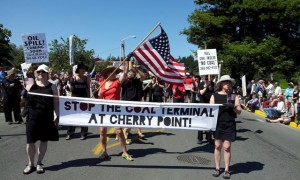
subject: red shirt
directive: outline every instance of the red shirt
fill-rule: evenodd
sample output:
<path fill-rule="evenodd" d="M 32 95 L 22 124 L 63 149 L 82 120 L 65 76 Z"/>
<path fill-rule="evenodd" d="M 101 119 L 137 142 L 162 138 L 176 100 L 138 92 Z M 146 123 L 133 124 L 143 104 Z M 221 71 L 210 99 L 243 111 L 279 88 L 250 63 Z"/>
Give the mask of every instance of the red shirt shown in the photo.
<path fill-rule="evenodd" d="M 192 85 L 194 81 L 192 78 L 193 77 L 186 77 L 184 80 L 185 89 L 187 90 L 191 90 L 192 86 Z"/>
<path fill-rule="evenodd" d="M 108 89 L 105 88 L 105 85 L 102 86 L 100 90 L 100 94 L 99 99 L 114 100 L 120 100 L 121 86 L 121 84 L 118 79 L 117 79 L 113 81 L 111 85 L 110 85 Z"/>
<path fill-rule="evenodd" d="M 183 85 L 178 85 L 178 89 L 176 92 L 177 85 L 173 85 L 172 88 L 172 90 L 175 90 L 175 93 L 173 93 L 173 98 L 177 99 L 184 98 L 184 97 L 185 93 L 184 95 L 185 89 Z"/>

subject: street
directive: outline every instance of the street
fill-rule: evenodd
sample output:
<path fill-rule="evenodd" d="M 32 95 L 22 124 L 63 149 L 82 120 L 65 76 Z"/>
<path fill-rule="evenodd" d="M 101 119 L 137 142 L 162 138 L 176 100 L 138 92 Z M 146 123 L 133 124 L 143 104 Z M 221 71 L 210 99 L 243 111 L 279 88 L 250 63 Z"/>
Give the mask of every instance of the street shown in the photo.
<path fill-rule="evenodd" d="M 134 161 L 127 161 L 121 158 L 121 148 L 118 141 L 115 141 L 114 128 L 108 128 L 108 152 L 111 157 L 109 161 L 101 161 L 97 158 L 102 149 L 99 143 L 99 128 L 90 127 L 88 137 L 85 141 L 79 140 L 80 136 L 80 128 L 76 128 L 76 134 L 75 138 L 69 141 L 65 140 L 66 134 L 66 128 L 59 129 L 60 139 L 58 142 L 49 142 L 47 152 L 43 162 L 46 172 L 43 174 L 38 174 L 34 172 L 28 175 L 23 175 L 22 171 L 27 163 L 25 124 L 15 124 L 9 125 L 5 123 L 4 114 L 0 112 L 0 151 L 1 163 L 0 169 L 1 179 L 5 180 L 64 179 L 70 179 L 74 180 L 81 179 L 146 180 L 160 179 L 161 180 L 193 180 L 223 179 L 222 175 L 217 178 L 213 177 L 212 173 L 215 168 L 214 158 L 213 153 L 214 149 L 213 145 L 205 143 L 201 145 L 197 144 L 197 131 L 160 129 L 142 129 L 146 137 L 143 139 L 138 139 L 136 133 L 136 129 L 132 129 L 132 144 L 127 146 L 129 154 L 133 155 Z M 252 179 L 275 180 L 289 179 L 293 180 L 300 179 L 300 143 L 299 139 L 300 135 L 300 130 L 284 125 L 267 123 L 258 115 L 244 111 L 237 117 L 237 139 L 232 145 L 232 154 L 230 170 L 232 175 L 230 179 L 254 180 Z M 220 167 L 224 167 L 223 160 Z"/>

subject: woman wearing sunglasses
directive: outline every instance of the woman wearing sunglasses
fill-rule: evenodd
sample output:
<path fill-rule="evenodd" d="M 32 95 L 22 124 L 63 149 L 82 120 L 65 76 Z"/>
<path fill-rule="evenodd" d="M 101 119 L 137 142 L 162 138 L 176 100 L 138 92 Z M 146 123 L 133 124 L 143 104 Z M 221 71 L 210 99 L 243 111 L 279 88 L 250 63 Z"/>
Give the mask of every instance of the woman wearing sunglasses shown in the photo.
<path fill-rule="evenodd" d="M 26 149 L 27 151 L 28 163 L 26 167 L 23 172 L 25 174 L 29 174 L 35 171 L 40 174 L 45 172 L 43 166 L 42 161 L 45 155 L 47 148 L 48 141 L 58 141 L 58 131 L 53 120 L 54 116 L 53 110 L 59 118 L 59 103 L 58 92 L 56 86 L 52 84 L 48 81 L 48 74 L 49 70 L 48 66 L 42 64 L 34 71 L 35 77 L 35 82 L 30 86 L 26 87 L 28 92 L 37 93 L 36 95 L 30 94 L 27 95 L 28 121 L 26 125 L 26 130 L 27 144 Z M 38 152 L 37 167 L 34 166 L 34 158 L 37 151 Z M 39 140 L 40 142 L 39 146 L 37 150 L 35 143 Z M 39 94 L 46 94 L 44 95 L 37 95 Z M 53 96 L 47 96 L 49 95 L 55 95 Z"/>

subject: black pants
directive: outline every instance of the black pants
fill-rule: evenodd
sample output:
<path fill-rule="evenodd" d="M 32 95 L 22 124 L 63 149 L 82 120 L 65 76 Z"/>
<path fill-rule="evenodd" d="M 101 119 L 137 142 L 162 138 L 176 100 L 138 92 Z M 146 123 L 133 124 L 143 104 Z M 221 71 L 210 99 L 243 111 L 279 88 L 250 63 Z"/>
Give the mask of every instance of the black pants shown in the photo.
<path fill-rule="evenodd" d="M 184 103 L 184 98 L 173 98 L 173 103 Z"/>
<path fill-rule="evenodd" d="M 151 102 L 163 102 L 163 95 L 159 96 L 153 96 L 153 101 Z"/>
<path fill-rule="evenodd" d="M 67 135 L 71 136 L 72 137 L 73 136 L 75 132 L 76 126 L 69 126 L 67 131 Z M 87 136 L 88 131 L 88 127 L 81 127 L 81 136 Z"/>
<path fill-rule="evenodd" d="M 13 122 L 12 116 L 12 112 L 13 110 L 14 118 L 15 122 L 23 122 L 23 120 L 21 116 L 20 115 L 21 111 L 20 106 L 20 102 L 7 99 L 3 101 L 3 108 L 5 116 L 5 121 L 8 122 Z"/>

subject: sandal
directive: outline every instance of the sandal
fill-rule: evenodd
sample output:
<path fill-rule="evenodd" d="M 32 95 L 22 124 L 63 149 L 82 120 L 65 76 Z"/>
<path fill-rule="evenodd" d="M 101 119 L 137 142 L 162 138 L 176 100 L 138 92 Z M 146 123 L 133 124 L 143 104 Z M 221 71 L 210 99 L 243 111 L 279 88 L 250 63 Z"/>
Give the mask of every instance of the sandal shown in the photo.
<path fill-rule="evenodd" d="M 219 177 L 220 173 L 220 169 L 215 169 L 215 170 L 212 175 L 212 176 L 217 177 Z"/>
<path fill-rule="evenodd" d="M 84 140 L 88 137 L 85 136 L 81 136 L 80 140 Z"/>
<path fill-rule="evenodd" d="M 36 171 L 38 174 L 41 174 L 45 172 L 44 167 L 43 169 L 43 164 L 37 164 Z"/>
<path fill-rule="evenodd" d="M 102 152 L 102 153 L 98 158 L 101 160 L 109 160 L 112 158 L 106 153 L 108 152 Z"/>
<path fill-rule="evenodd" d="M 27 165 L 26 166 L 24 170 L 23 169 L 23 174 L 29 174 L 35 171 L 35 167 L 32 165 L 33 166 Z"/>
<path fill-rule="evenodd" d="M 125 145 L 130 145 L 131 144 L 131 140 L 126 139 L 125 143 L 127 144 Z"/>
<path fill-rule="evenodd" d="M 67 140 L 71 140 L 73 138 L 69 135 L 67 135 L 65 139 Z"/>
<path fill-rule="evenodd" d="M 133 160 L 132 156 L 128 154 L 124 154 L 123 156 L 122 154 L 122 158 L 129 161 L 133 161 Z"/>
<path fill-rule="evenodd" d="M 143 138 L 146 136 L 143 134 L 138 134 L 138 137 L 142 139 Z"/>
<path fill-rule="evenodd" d="M 230 175 L 229 171 L 225 171 L 223 175 L 223 178 L 226 179 L 230 179 Z"/>

